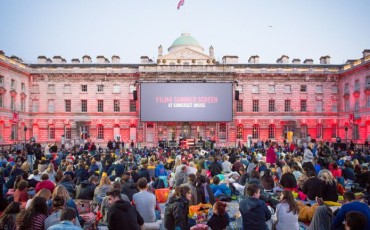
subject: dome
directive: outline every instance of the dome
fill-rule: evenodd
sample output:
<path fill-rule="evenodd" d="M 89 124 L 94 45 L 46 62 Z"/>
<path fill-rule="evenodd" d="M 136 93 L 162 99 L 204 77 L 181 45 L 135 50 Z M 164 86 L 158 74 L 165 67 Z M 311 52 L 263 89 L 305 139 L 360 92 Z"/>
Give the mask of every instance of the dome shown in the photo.
<path fill-rule="evenodd" d="M 198 51 L 203 52 L 203 48 L 197 40 L 191 36 L 190 35 L 189 33 L 182 33 L 180 37 L 176 39 L 168 49 L 168 51 L 172 51 L 179 47 L 189 47 Z"/>

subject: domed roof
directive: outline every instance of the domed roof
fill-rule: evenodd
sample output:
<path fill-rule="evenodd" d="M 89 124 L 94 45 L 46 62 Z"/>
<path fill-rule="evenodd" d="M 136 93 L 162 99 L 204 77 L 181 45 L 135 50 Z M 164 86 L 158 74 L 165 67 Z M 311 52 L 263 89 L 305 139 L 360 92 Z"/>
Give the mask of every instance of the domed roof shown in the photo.
<path fill-rule="evenodd" d="M 203 48 L 197 40 L 191 36 L 190 35 L 189 33 L 182 33 L 180 37 L 176 39 L 168 49 L 168 51 L 174 50 L 175 48 L 180 47 L 190 47 L 201 52 L 203 52 Z"/>

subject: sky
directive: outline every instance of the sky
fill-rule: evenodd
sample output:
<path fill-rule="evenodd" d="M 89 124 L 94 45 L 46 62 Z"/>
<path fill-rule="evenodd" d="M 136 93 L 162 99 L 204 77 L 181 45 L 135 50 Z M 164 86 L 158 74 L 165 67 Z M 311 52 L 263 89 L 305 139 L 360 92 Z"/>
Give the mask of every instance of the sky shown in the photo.
<path fill-rule="evenodd" d="M 204 47 L 204 51 L 207 55 L 210 45 L 214 47 L 215 57 L 219 61 L 226 55 L 235 55 L 239 57 L 239 63 L 247 63 L 250 56 L 259 54 L 261 63 L 274 63 L 283 55 L 289 56 L 291 61 L 296 57 L 302 61 L 311 57 L 317 64 L 321 56 L 330 55 L 332 64 L 342 64 L 348 60 L 361 58 L 363 49 L 370 49 L 370 0 L 195 0 L 185 0 L 184 6 L 177 10 L 178 0 L 31 0 L 0 0 L 0 48 L 8 56 L 15 55 L 23 59 L 25 63 L 35 63 L 41 54 L 51 58 L 59 54 L 69 62 L 74 58 L 82 59 L 83 55 L 90 55 L 96 63 L 95 56 L 102 55 L 110 59 L 112 55 L 119 55 L 122 63 L 140 63 L 140 56 L 147 56 L 155 60 L 158 55 L 158 46 L 162 45 L 166 54 L 173 41 L 183 33 L 188 32 Z"/>

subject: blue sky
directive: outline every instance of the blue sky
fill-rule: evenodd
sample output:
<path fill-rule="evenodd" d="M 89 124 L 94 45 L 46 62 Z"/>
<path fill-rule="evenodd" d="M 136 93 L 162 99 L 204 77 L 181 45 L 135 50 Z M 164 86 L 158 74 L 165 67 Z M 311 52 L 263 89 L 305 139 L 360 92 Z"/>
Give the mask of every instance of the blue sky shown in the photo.
<path fill-rule="evenodd" d="M 321 56 L 330 55 L 332 64 L 342 64 L 348 59 L 357 59 L 362 57 L 362 51 L 370 48 L 370 0 L 364 0 L 218 0 L 185 0 L 185 4 L 180 10 L 176 9 L 178 0 L 47 0 L 0 0 L 0 47 L 8 56 L 13 55 L 20 57 L 26 62 L 36 62 L 37 56 L 42 55 L 49 57 L 60 55 L 69 61 L 73 58 L 81 58 L 86 54 L 94 58 L 100 54 L 109 58 L 113 55 L 120 55 L 122 63 L 140 63 L 140 55 L 156 59 L 158 45 L 162 45 L 165 51 L 182 32 L 188 32 L 199 41 L 207 54 L 210 44 L 215 48 L 215 56 L 219 60 L 225 55 L 239 55 L 239 63 L 247 63 L 249 56 L 259 54 L 261 63 L 273 63 L 284 54 L 290 56 L 290 61 L 294 58 L 312 58 L 316 64 Z"/>

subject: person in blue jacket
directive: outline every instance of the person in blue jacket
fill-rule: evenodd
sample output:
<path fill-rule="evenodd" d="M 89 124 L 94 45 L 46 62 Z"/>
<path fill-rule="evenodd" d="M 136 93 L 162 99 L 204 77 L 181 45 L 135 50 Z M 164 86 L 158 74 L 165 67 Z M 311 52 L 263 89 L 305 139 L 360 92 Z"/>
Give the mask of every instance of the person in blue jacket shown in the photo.
<path fill-rule="evenodd" d="M 231 196 L 231 191 L 229 187 L 225 184 L 219 184 L 220 182 L 220 178 L 218 176 L 214 176 L 213 179 L 213 184 L 210 185 L 211 188 L 213 192 L 215 197 L 226 196 Z"/>
<path fill-rule="evenodd" d="M 264 201 L 259 199 L 260 195 L 260 187 L 255 184 L 249 184 L 246 190 L 247 197 L 240 201 L 239 208 L 242 217 L 243 229 L 254 230 L 267 230 L 268 228 L 266 221 L 271 220 L 271 213 Z"/>

